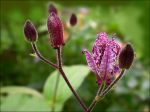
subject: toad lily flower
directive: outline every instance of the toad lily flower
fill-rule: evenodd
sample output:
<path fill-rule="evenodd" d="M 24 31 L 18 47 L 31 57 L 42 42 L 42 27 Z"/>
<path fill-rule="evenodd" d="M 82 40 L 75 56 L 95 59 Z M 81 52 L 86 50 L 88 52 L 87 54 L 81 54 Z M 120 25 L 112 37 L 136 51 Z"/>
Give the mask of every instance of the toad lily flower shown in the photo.
<path fill-rule="evenodd" d="M 97 84 L 100 85 L 104 82 L 108 85 L 109 85 L 114 77 L 115 74 L 120 71 L 120 70 L 119 66 L 117 62 L 118 56 L 120 49 L 120 48 L 119 44 L 115 42 L 114 35 L 111 40 L 109 40 L 107 34 L 104 32 L 102 32 L 97 35 L 97 38 L 93 46 L 92 55 L 88 50 L 84 49 L 83 52 L 85 54 L 88 65 L 92 71 L 96 74 L 97 80 Z"/>

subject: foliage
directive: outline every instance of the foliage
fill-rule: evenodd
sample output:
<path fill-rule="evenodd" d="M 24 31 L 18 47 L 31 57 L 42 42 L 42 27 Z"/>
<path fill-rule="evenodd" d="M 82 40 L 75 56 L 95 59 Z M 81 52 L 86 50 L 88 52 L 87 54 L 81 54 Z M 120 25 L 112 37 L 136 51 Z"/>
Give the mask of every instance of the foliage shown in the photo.
<path fill-rule="evenodd" d="M 57 80 L 56 79 L 59 74 L 58 71 L 53 71 L 55 72 L 51 73 L 44 86 L 44 96 L 42 95 L 38 92 L 32 89 L 31 89 L 24 87 L 13 87 L 15 86 L 9 87 L 5 87 L 1 88 L 1 102 L 2 102 L 0 107 L 2 111 L 49 111 L 52 109 L 49 107 L 53 107 L 54 106 L 56 111 L 60 111 L 61 110 L 64 103 L 72 94 L 68 87 L 62 78 L 62 76 L 59 80 L 59 83 L 57 93 L 57 97 L 56 102 L 53 101 L 55 86 Z M 63 67 L 65 72 L 67 73 L 67 76 L 70 81 L 74 87 L 75 90 L 77 90 L 82 83 L 84 79 L 88 74 L 89 72 L 89 68 L 88 70 L 87 66 L 81 65 L 73 65 L 75 66 L 67 67 Z M 80 74 L 80 78 L 77 77 L 79 77 L 78 74 Z M 49 105 L 51 106 L 48 106 Z"/>
<path fill-rule="evenodd" d="M 54 105 L 56 109 L 54 110 L 59 111 L 61 111 L 62 107 L 66 100 L 72 96 L 72 92 L 69 89 L 62 77 L 60 77 L 58 85 L 57 94 L 56 94 L 57 96 L 55 104 L 53 104 L 53 100 L 52 100 L 54 96 L 53 92 L 51 91 L 54 91 L 57 77 L 57 75 L 61 75 L 57 72 L 59 71 L 56 71 L 52 73 L 47 80 L 45 85 L 44 88 L 44 94 L 45 98 L 49 101 L 49 104 Z M 67 72 L 67 76 L 69 80 L 73 86 L 76 91 L 82 83 L 86 76 L 88 75 L 89 71 L 88 67 L 87 66 L 79 65 L 73 65 L 75 66 L 67 67 L 63 67 L 65 72 L 66 74 Z"/>
<path fill-rule="evenodd" d="M 51 110 L 46 101 L 41 94 L 36 91 L 35 90 L 23 87 L 17 87 L 11 86 L 13 87 L 7 87 L 1 88 L 1 104 L 0 109 L 1 107 L 1 111 L 30 111 L 28 112 L 35 111 L 49 111 Z"/>

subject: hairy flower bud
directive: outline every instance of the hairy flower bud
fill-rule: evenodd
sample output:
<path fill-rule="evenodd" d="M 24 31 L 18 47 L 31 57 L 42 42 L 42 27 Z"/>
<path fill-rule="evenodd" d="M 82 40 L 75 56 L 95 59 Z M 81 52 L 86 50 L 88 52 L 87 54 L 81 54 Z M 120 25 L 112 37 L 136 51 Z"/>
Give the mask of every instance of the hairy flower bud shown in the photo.
<path fill-rule="evenodd" d="M 50 4 L 48 8 L 49 15 L 52 11 L 53 12 L 57 15 L 57 11 L 56 7 L 52 4 Z"/>
<path fill-rule="evenodd" d="M 64 45 L 63 32 L 63 28 L 60 18 L 53 12 L 51 12 L 48 18 L 47 23 L 48 31 L 50 35 L 50 41 L 53 48 L 58 48 L 62 45 Z"/>
<path fill-rule="evenodd" d="M 134 57 L 134 51 L 131 45 L 128 43 L 121 51 L 119 55 L 119 67 L 123 69 L 129 69 L 133 61 Z"/>
<path fill-rule="evenodd" d="M 24 29 L 24 34 L 27 40 L 27 41 L 31 42 L 35 42 L 37 40 L 38 36 L 37 32 L 35 27 L 30 20 L 28 20 L 25 22 Z"/>
<path fill-rule="evenodd" d="M 70 22 L 71 26 L 75 26 L 77 23 L 77 18 L 75 14 L 72 14 L 70 18 Z"/>

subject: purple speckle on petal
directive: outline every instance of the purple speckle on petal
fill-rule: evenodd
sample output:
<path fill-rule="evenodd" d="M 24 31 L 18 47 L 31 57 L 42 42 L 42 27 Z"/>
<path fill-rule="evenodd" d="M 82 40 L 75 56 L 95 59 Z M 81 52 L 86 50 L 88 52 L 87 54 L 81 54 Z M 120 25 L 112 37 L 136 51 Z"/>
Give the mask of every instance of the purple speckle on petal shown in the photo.
<path fill-rule="evenodd" d="M 104 32 L 102 32 L 98 34 L 95 42 L 93 46 L 92 53 L 91 55 L 89 51 L 85 51 L 84 54 L 85 54 L 88 65 L 91 69 L 93 71 L 98 75 L 96 75 L 97 77 L 97 81 L 96 81 L 99 86 L 103 80 L 104 82 L 105 80 L 106 84 L 110 84 L 115 73 L 119 72 L 119 67 L 116 61 L 117 61 L 118 55 L 120 51 L 120 47 L 118 43 L 115 42 L 115 38 L 114 38 L 111 40 L 109 40 L 107 34 Z"/>

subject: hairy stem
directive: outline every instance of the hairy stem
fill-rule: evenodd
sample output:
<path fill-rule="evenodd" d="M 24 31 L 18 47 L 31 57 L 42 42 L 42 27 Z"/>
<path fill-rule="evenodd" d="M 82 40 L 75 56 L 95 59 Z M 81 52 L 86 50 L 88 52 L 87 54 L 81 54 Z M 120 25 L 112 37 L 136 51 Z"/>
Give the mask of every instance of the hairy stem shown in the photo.
<path fill-rule="evenodd" d="M 77 100 L 84 110 L 86 112 L 87 112 L 87 108 L 76 92 L 69 81 L 64 72 L 62 66 L 62 61 L 61 57 L 62 59 L 61 54 L 61 48 L 58 48 L 57 51 L 57 59 L 59 67 L 59 69 L 58 69 L 60 73 L 64 79 L 67 84 L 69 88 L 72 92 Z"/>
<path fill-rule="evenodd" d="M 97 102 L 103 98 L 113 87 L 122 77 L 125 71 L 124 68 L 119 75 L 107 88 L 102 92 L 103 88 L 102 90 L 103 87 L 101 86 L 98 90 L 97 94 L 94 100 L 88 109 L 88 112 L 91 112 L 94 107 L 96 106 Z"/>
<path fill-rule="evenodd" d="M 31 44 L 34 51 L 40 60 L 41 60 L 45 63 L 57 69 L 58 69 L 58 66 L 45 58 L 41 55 L 35 43 L 33 41 Z"/>

